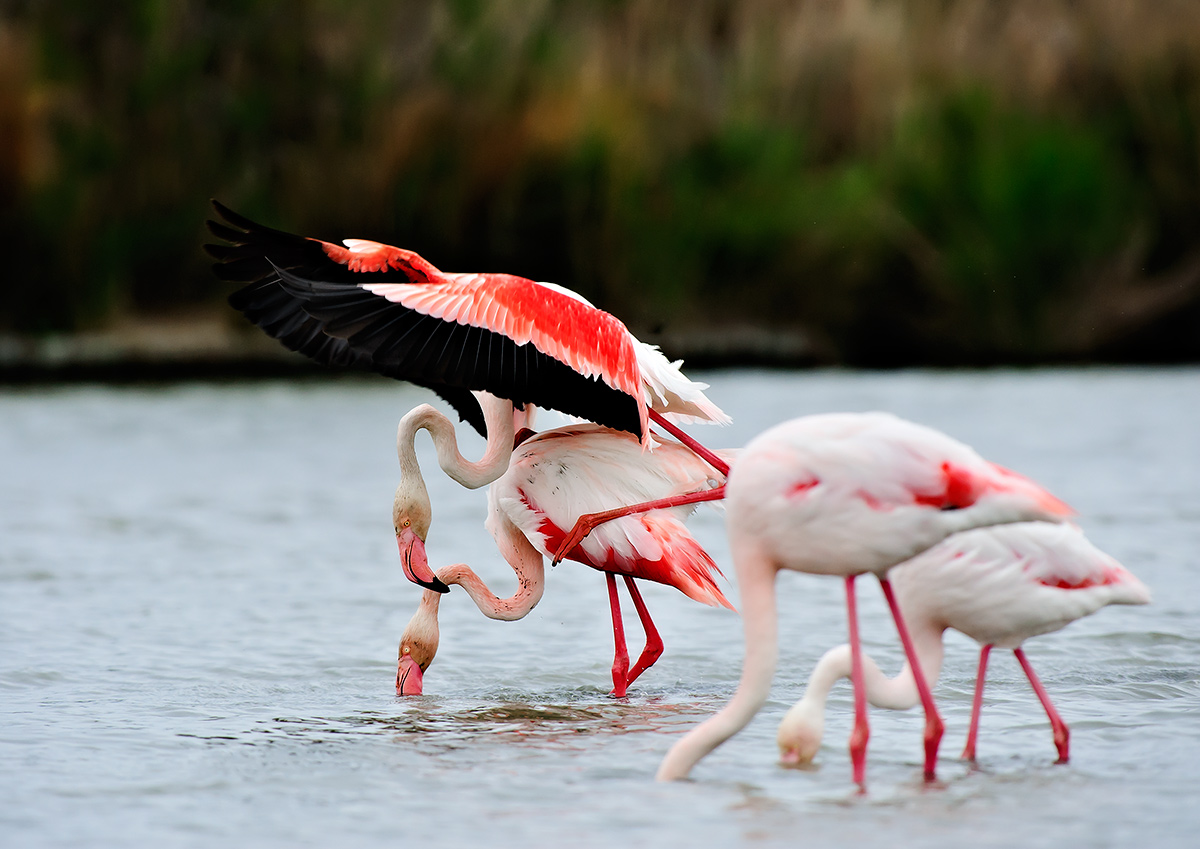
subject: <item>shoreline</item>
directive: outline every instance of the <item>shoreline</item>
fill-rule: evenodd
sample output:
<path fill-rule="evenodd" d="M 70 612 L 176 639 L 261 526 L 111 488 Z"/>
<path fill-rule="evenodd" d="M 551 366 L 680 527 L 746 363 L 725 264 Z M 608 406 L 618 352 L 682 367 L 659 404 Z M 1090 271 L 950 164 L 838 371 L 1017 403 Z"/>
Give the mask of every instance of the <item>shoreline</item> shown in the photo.
<path fill-rule="evenodd" d="M 233 314 L 214 309 L 167 316 L 123 318 L 102 329 L 37 336 L 0 332 L 0 386 L 66 382 L 125 382 L 252 378 L 314 378 L 370 372 L 322 366 L 290 350 Z M 741 367 L 792 369 L 839 367 L 885 370 L 904 368 L 959 369 L 1122 366 L 1195 366 L 1192 360 L 1077 358 L 1068 357 L 1028 361 L 933 363 L 898 356 L 893 363 L 850 366 L 840 361 L 812 335 L 801 330 L 785 330 L 740 325 L 724 328 L 642 334 L 644 342 L 657 345 L 670 360 L 683 360 L 684 369 L 699 370 Z"/>
<path fill-rule="evenodd" d="M 319 365 L 291 351 L 247 323 L 240 323 L 237 316 L 214 310 L 184 315 L 122 319 L 103 329 L 36 336 L 0 332 L 0 384 L 90 380 L 119 381 L 237 377 L 275 377 L 341 374 L 355 372 Z M 660 333 L 643 339 L 659 346 L 671 360 L 682 359 L 689 368 L 712 368 L 742 365 L 795 368 L 832 364 L 807 333 L 740 326 L 708 331 Z"/>

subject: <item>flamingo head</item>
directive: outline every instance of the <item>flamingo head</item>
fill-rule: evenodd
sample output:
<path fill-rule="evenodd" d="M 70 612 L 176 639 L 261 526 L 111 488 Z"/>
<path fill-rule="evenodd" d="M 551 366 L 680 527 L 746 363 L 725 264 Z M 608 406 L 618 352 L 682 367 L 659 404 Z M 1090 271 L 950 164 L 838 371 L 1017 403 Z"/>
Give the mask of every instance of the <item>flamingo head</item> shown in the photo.
<path fill-rule="evenodd" d="M 422 595 L 421 603 L 404 630 L 399 645 L 396 684 L 396 694 L 402 696 L 423 694 L 423 676 L 436 655 L 439 643 L 438 608 L 441 594 L 427 589 Z"/>
<path fill-rule="evenodd" d="M 823 715 L 819 707 L 803 699 L 787 713 L 781 722 L 777 732 L 777 742 L 780 753 L 780 763 L 787 767 L 803 767 L 811 763 L 819 751 L 823 734 Z"/>
<path fill-rule="evenodd" d="M 425 544 L 431 522 L 431 506 L 423 485 L 413 486 L 405 477 L 396 490 L 393 506 L 393 521 L 403 572 L 408 579 L 426 589 L 441 593 L 449 592 L 448 586 L 435 576 L 428 563 Z"/>

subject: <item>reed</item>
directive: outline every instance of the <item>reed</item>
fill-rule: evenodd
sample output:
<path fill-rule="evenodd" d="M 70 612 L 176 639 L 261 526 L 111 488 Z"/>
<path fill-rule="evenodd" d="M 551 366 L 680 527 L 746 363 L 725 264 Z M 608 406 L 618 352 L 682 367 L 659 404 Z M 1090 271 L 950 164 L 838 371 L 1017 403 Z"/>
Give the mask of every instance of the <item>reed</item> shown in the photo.
<path fill-rule="evenodd" d="M 9 268 L 24 284 L 0 306 L 0 324 L 25 330 L 96 323 L 119 313 L 216 299 L 219 294 L 197 249 L 209 196 L 285 227 L 334 238 L 355 234 L 405 244 L 449 269 L 499 269 L 569 284 L 644 332 L 716 327 L 733 321 L 815 332 L 832 359 L 860 363 L 1042 360 L 1094 356 L 1142 356 L 1156 345 L 1180 357 L 1200 354 L 1193 332 L 1166 341 L 1169 316 L 1200 312 L 1200 3 L 1177 0 L 827 2 L 636 0 L 603 3 L 500 0 L 413 3 L 256 0 L 234 5 L 150 0 L 100 10 L 95 4 L 50 0 L 0 8 L 0 152 L 0 228 L 25 249 Z"/>

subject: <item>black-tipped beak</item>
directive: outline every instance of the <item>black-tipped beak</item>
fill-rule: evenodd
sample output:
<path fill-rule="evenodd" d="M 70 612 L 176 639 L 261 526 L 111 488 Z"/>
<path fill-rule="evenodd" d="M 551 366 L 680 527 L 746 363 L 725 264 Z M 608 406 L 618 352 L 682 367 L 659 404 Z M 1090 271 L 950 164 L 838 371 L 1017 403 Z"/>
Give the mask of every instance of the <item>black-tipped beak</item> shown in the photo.
<path fill-rule="evenodd" d="M 435 576 L 429 581 L 416 581 L 417 584 L 427 589 L 440 593 L 448 593 L 450 590 L 449 586 L 447 585 Z"/>
<path fill-rule="evenodd" d="M 397 540 L 403 572 L 410 581 L 424 588 L 440 593 L 449 593 L 449 587 L 437 577 L 428 564 L 423 541 L 408 527 L 397 532 Z"/>

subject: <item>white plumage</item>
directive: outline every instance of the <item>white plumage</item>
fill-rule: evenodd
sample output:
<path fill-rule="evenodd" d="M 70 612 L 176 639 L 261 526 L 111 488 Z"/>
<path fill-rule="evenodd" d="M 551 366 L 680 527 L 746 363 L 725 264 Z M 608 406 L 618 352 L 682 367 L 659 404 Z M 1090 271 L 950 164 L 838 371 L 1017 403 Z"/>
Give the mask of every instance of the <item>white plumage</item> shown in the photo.
<path fill-rule="evenodd" d="M 914 663 L 914 676 L 925 712 L 925 777 L 932 780 L 943 726 L 924 678 L 886 572 L 956 532 L 983 526 L 1039 519 L 1057 521 L 1071 509 L 1035 483 L 987 461 L 964 444 L 934 430 L 881 413 L 806 416 L 772 428 L 753 440 L 740 454 L 726 488 L 727 523 L 741 597 L 746 653 L 739 689 L 726 707 L 677 742 L 659 767 L 659 780 L 683 778 L 704 755 L 745 726 L 767 699 L 778 653 L 775 579 L 780 569 L 839 576 L 845 580 L 856 693 L 856 719 L 850 745 L 856 783 L 863 787 L 868 732 L 861 671 L 854 583 L 857 574 L 872 573 L 878 576 L 907 655 Z"/>
<path fill-rule="evenodd" d="M 1146 604 L 1151 596 L 1145 585 L 1110 556 L 1099 550 L 1074 525 L 1031 522 L 980 528 L 958 533 L 888 573 L 920 659 L 920 668 L 932 686 L 943 667 L 943 632 L 950 627 L 972 637 L 984 647 L 965 757 L 974 757 L 986 657 L 990 645 L 1018 651 L 1026 639 L 1055 631 L 1110 604 Z M 784 763 L 806 763 L 815 756 L 823 735 L 825 701 L 832 685 L 851 673 L 850 646 L 842 645 L 827 652 L 813 670 L 803 698 L 790 708 L 776 734 Z M 910 663 L 889 680 L 869 657 L 863 656 L 866 697 L 874 706 L 903 711 L 918 704 L 918 694 Z M 1054 727 L 1061 762 L 1068 758 L 1067 728 L 1049 703 L 1023 655 L 1018 655 Z"/>

